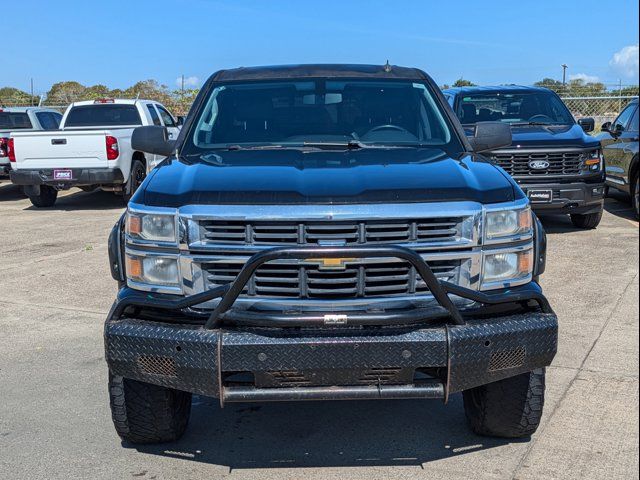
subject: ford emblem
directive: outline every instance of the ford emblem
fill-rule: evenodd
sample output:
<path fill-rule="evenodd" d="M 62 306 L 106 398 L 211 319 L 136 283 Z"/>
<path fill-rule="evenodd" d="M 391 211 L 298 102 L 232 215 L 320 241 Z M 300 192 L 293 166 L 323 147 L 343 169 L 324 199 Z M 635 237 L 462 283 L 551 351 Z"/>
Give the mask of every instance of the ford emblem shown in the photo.
<path fill-rule="evenodd" d="M 548 169 L 550 165 L 549 161 L 545 160 L 532 160 L 528 164 L 531 169 L 539 170 L 543 170 Z"/>

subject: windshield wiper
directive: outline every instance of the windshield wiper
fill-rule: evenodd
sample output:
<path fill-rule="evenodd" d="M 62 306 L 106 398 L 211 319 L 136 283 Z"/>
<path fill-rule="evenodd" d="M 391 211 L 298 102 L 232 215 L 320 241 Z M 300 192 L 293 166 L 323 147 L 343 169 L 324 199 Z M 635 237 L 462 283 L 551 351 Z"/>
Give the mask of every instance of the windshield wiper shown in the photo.
<path fill-rule="evenodd" d="M 534 126 L 545 126 L 560 125 L 557 123 L 548 122 L 528 121 L 530 122 L 526 122 L 512 123 L 511 126 L 529 126 L 527 125 Z"/>
<path fill-rule="evenodd" d="M 229 145 L 224 147 L 220 147 L 221 150 L 228 150 L 232 151 L 241 150 L 262 150 L 279 149 L 286 148 L 286 146 L 277 144 L 259 145 L 243 145 L 235 144 L 233 145 Z"/>
<path fill-rule="evenodd" d="M 332 142 L 310 141 L 306 141 L 302 143 L 303 147 L 323 149 L 332 150 L 353 150 L 365 148 L 372 148 L 371 146 L 363 144 L 363 143 L 357 140 L 351 140 L 347 142 Z"/>

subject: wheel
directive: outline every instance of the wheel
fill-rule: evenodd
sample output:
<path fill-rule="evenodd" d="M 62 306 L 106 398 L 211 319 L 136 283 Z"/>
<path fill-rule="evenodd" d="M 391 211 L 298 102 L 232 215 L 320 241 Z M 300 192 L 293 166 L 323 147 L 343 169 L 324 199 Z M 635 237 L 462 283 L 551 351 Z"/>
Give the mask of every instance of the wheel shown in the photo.
<path fill-rule="evenodd" d="M 110 404 L 114 426 L 120 438 L 129 442 L 142 444 L 168 442 L 179 439 L 183 434 L 187 426 L 190 415 L 192 394 L 189 393 L 115 376 L 109 375 L 109 388 Z"/>
<path fill-rule="evenodd" d="M 56 202 L 58 194 L 58 191 L 52 187 L 44 185 L 40 185 L 40 193 L 37 195 L 28 195 L 29 199 L 34 206 L 40 208 L 52 207 Z"/>
<path fill-rule="evenodd" d="M 544 402 L 545 380 L 545 369 L 538 369 L 530 372 L 471 389 L 463 392 L 464 408 L 467 419 L 473 431 L 480 435 L 510 438 L 526 437 L 532 435 L 537 429 L 540 423 Z"/>
<path fill-rule="evenodd" d="M 640 219 L 640 197 L 639 199 L 640 191 L 640 177 L 637 171 L 632 178 L 630 190 L 632 203 L 635 213 L 637 219 Z"/>
<path fill-rule="evenodd" d="M 599 224 L 602 218 L 603 213 L 601 209 L 599 212 L 588 214 L 572 214 L 570 215 L 573 225 L 578 228 L 585 229 L 595 229 Z"/>
<path fill-rule="evenodd" d="M 124 187 L 123 196 L 125 202 L 128 203 L 131 198 L 136 191 L 142 183 L 146 177 L 146 169 L 143 163 L 138 160 L 134 160 L 132 164 L 129 179 Z"/>

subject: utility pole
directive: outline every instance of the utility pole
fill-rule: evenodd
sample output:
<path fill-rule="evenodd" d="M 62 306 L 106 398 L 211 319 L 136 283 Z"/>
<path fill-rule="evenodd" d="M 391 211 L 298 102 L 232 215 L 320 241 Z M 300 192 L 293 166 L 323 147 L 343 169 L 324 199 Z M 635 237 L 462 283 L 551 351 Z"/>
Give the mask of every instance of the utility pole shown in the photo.
<path fill-rule="evenodd" d="M 562 83 L 563 87 L 566 85 L 566 71 L 568 67 L 566 64 L 562 64 L 561 66 L 563 69 Z"/>
<path fill-rule="evenodd" d="M 623 80 L 619 79 L 619 107 L 618 112 L 621 112 L 622 110 L 622 81 Z"/>
<path fill-rule="evenodd" d="M 33 78 L 31 78 L 30 81 L 30 102 L 31 106 L 33 106 L 34 98 L 34 87 Z"/>

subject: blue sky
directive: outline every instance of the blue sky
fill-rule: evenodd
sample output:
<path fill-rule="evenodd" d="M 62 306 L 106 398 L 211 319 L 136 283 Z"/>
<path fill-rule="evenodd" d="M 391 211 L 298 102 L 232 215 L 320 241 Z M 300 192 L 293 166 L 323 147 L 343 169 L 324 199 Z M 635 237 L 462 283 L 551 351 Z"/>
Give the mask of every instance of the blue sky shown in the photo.
<path fill-rule="evenodd" d="M 544 77 L 561 78 L 561 63 L 569 64 L 568 76 L 582 75 L 608 82 L 638 83 L 638 0 L 618 0 L 610 3 L 592 0 L 484 1 L 459 0 L 451 1 L 390 1 L 198 0 L 58 1 L 32 0 L 1 0 L 2 12 L 10 12 L 8 25 L 3 26 L 0 84 L 28 90 L 30 78 L 34 79 L 36 92 L 41 93 L 56 81 L 76 80 L 86 85 L 101 83 L 113 88 L 124 88 L 139 80 L 153 78 L 175 89 L 177 78 L 184 74 L 188 83 L 198 86 L 216 69 L 240 66 L 292 63 L 384 63 L 388 58 L 391 63 L 424 68 L 440 84 L 451 83 L 461 76 L 480 84 L 511 83 L 529 84 Z"/>

